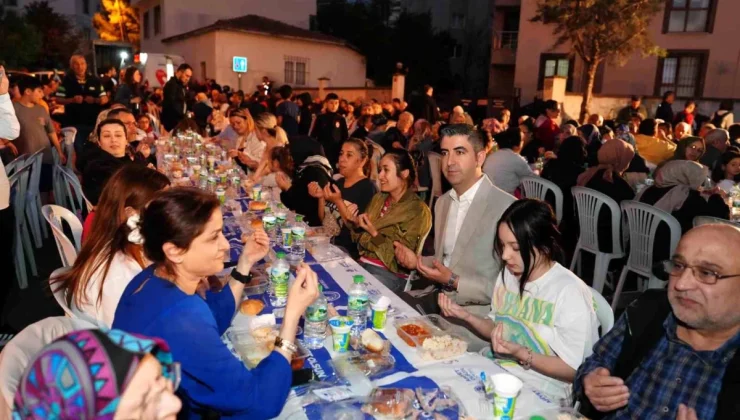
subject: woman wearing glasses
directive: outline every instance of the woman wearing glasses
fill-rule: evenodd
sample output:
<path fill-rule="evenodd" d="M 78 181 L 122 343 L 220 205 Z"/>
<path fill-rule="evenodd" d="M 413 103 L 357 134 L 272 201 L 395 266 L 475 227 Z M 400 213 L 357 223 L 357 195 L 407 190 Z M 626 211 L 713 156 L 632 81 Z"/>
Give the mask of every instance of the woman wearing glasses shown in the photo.
<path fill-rule="evenodd" d="M 706 148 L 704 140 L 700 137 L 689 136 L 681 139 L 678 143 L 676 150 L 674 154 L 673 160 L 686 160 L 694 162 L 698 162 L 700 158 L 704 155 Z"/>
<path fill-rule="evenodd" d="M 245 283 L 249 281 L 251 266 L 265 257 L 269 248 L 269 237 L 260 229 L 247 239 L 237 265 L 230 273 L 227 284 L 215 288 L 201 288 L 202 280 L 223 271 L 224 255 L 231 247 L 223 234 L 223 218 L 218 200 L 214 195 L 195 188 L 173 188 L 162 192 L 143 210 L 139 227 L 145 255 L 153 264 L 135 277 L 124 291 L 115 314 L 113 327 L 137 334 L 160 337 L 167 341 L 175 358 L 182 366 L 182 384 L 178 392 L 183 402 L 182 418 L 195 419 L 220 417 L 225 418 L 263 419 L 276 417 L 280 413 L 289 393 L 292 379 L 290 361 L 296 350 L 296 330 L 301 316 L 318 295 L 317 276 L 307 265 L 297 269 L 295 281 L 289 292 L 281 327 L 274 351 L 251 370 L 233 356 L 221 339 L 241 303 Z"/>

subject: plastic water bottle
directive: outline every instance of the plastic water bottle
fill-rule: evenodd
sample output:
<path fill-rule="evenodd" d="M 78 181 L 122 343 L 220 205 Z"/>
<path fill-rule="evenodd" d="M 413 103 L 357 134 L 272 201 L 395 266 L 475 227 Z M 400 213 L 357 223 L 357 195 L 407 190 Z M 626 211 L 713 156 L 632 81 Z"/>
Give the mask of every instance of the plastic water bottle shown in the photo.
<path fill-rule="evenodd" d="M 305 314 L 304 333 L 304 341 L 307 348 L 312 349 L 316 349 L 323 348 L 326 336 L 326 329 L 328 325 L 328 303 L 323 293 L 323 287 L 319 284 L 319 295 L 315 301 L 308 307 Z"/>
<path fill-rule="evenodd" d="M 731 215 L 730 220 L 737 221 L 740 217 L 740 186 L 736 184 L 731 190 L 729 195 L 728 204 L 731 210 Z"/>
<path fill-rule="evenodd" d="M 305 240 L 306 226 L 303 222 L 303 216 L 299 215 L 296 215 L 296 221 L 291 227 L 291 256 L 296 265 L 302 262 L 305 257 Z"/>
<path fill-rule="evenodd" d="M 367 313 L 369 302 L 369 294 L 362 275 L 355 275 L 353 278 L 354 284 L 349 292 L 347 313 L 354 321 L 351 334 L 354 336 L 360 336 L 367 326 Z"/>
<path fill-rule="evenodd" d="M 269 272 L 270 288 L 270 302 L 272 306 L 277 308 L 286 306 L 287 301 L 290 271 L 289 273 L 290 266 L 285 259 L 285 253 L 281 251 L 277 252 L 277 259 L 273 264 Z"/>

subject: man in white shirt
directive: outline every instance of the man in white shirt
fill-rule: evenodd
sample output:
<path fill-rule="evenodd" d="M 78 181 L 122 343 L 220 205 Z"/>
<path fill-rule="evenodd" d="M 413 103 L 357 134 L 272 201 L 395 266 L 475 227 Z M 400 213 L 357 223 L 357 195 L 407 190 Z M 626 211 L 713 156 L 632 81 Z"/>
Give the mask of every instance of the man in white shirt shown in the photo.
<path fill-rule="evenodd" d="M 12 259 L 13 227 L 13 210 L 9 205 L 10 191 L 8 178 L 2 161 L 0 161 L 0 266 L 5 267 L 12 267 L 14 264 Z M 3 66 L 0 66 L 0 138 L 10 140 L 16 139 L 20 134 L 20 125 L 16 117 L 15 110 L 8 93 L 9 87 L 9 81 Z M 0 306 L 4 305 L 11 283 L 10 279 L 6 278 L 0 284 Z"/>
<path fill-rule="evenodd" d="M 514 197 L 496 188 L 481 170 L 486 157 L 485 145 L 482 135 L 473 128 L 465 124 L 454 124 L 441 129 L 442 172 L 452 186 L 452 190 L 440 197 L 435 206 L 435 256 L 421 259 L 411 250 L 399 243 L 395 244 L 397 258 L 400 264 L 410 269 L 415 268 L 427 279 L 443 287 L 448 296 L 471 312 L 484 317 L 489 312 L 495 280 L 500 270 L 500 264 L 493 254 L 497 223 L 502 213 L 515 201 Z"/>

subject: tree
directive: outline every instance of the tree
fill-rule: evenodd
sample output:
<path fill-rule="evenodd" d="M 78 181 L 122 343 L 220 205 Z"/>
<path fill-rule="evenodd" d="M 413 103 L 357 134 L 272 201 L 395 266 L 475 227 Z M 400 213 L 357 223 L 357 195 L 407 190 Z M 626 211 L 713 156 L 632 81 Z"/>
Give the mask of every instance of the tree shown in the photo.
<path fill-rule="evenodd" d="M 97 31 L 101 39 L 108 41 L 117 41 L 128 42 L 134 45 L 137 50 L 139 47 L 140 37 L 139 33 L 140 29 L 137 8 L 130 7 L 130 0 L 101 0 L 101 11 L 96 13 L 93 18 L 93 25 Z"/>
<path fill-rule="evenodd" d="M 665 3 L 665 0 L 538 0 L 536 14 L 530 21 L 554 25 L 553 34 L 557 36 L 554 47 L 570 44 L 571 53 L 579 56 L 586 66 L 587 82 L 583 94 L 580 116 L 580 121 L 585 121 L 589 114 L 589 110 L 596 73 L 599 65 L 606 62 L 611 62 L 623 65 L 633 53 L 640 52 L 643 56 L 656 55 L 663 55 L 664 51 L 654 44 L 648 33 L 650 23 Z"/>
<path fill-rule="evenodd" d="M 6 12 L 0 6 L 0 63 L 4 64 L 7 69 L 23 69 L 27 68 L 35 63 L 39 56 L 41 48 L 41 36 L 34 26 L 29 25 L 23 17 L 11 12 Z"/>
<path fill-rule="evenodd" d="M 47 69 L 54 68 L 66 68 L 68 59 L 78 50 L 82 40 L 81 34 L 71 22 L 64 16 L 51 9 L 47 1 L 35 1 L 25 6 L 25 20 L 38 31 L 41 36 L 41 52 L 38 63 L 39 67 Z"/>

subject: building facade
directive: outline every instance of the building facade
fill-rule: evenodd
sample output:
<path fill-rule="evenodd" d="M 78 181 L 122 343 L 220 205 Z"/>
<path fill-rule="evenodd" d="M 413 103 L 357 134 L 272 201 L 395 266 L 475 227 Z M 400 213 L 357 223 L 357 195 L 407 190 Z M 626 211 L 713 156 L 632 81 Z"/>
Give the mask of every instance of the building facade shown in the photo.
<path fill-rule="evenodd" d="M 54 0 L 48 2 L 49 6 L 57 12 L 66 16 L 78 28 L 87 39 L 97 39 L 97 34 L 92 24 L 92 17 L 99 9 L 99 1 L 93 0 Z M 37 0 L 0 0 L 0 4 L 4 7 L 6 11 L 10 11 L 22 14 L 25 6 Z"/>
<path fill-rule="evenodd" d="M 654 43 L 668 51 L 664 58 L 635 55 L 623 66 L 607 63 L 598 70 L 594 91 L 596 97 L 626 97 L 633 94 L 656 98 L 669 90 L 676 92 L 679 98 L 703 98 L 708 101 L 740 97 L 740 45 L 733 41 L 740 37 L 740 28 L 734 18 L 740 11 L 740 0 L 666 0 L 666 7 L 651 20 L 650 33 Z M 528 103 L 541 93 L 544 78 L 554 76 L 567 77 L 567 92 L 582 93 L 585 83 L 585 66 L 578 58 L 569 56 L 569 45 L 553 49 L 554 39 L 551 26 L 530 22 L 536 11 L 536 0 L 496 0 L 494 15 L 494 30 L 489 91 L 491 95 L 519 94 L 521 103 Z M 525 44 L 527 48 L 516 48 Z M 502 34 L 498 42 L 497 34 Z"/>
<path fill-rule="evenodd" d="M 141 51 L 153 53 L 172 53 L 161 40 L 211 25 L 221 19 L 227 19 L 248 14 L 253 14 L 281 21 L 300 28 L 309 29 L 311 17 L 316 14 L 316 0 L 239 0 L 217 1 L 189 0 L 132 0 L 132 5 L 138 8 L 141 28 Z"/>
<path fill-rule="evenodd" d="M 215 79 L 221 84 L 250 93 L 255 91 L 265 75 L 273 81 L 275 88 L 285 83 L 297 88 L 319 88 L 319 78 L 329 79 L 325 87 L 365 87 L 366 65 L 365 57 L 352 46 L 340 39 L 256 15 L 248 15 L 237 18 L 218 21 L 202 28 L 162 40 L 167 53 L 181 56 L 194 68 L 194 77 L 200 79 Z M 247 72 L 240 75 L 233 71 L 233 57 L 247 57 Z"/>
<path fill-rule="evenodd" d="M 489 77 L 490 47 L 493 0 L 400 0 L 401 8 L 414 13 L 430 13 L 433 27 L 440 31 L 448 31 L 455 40 L 456 44 L 451 51 L 450 62 L 450 71 L 456 86 L 466 97 L 473 98 L 485 96 Z"/>

